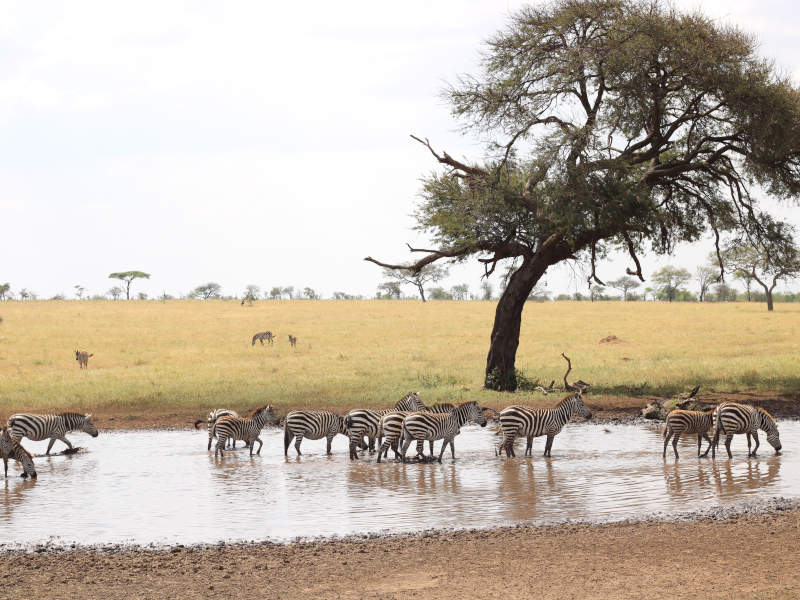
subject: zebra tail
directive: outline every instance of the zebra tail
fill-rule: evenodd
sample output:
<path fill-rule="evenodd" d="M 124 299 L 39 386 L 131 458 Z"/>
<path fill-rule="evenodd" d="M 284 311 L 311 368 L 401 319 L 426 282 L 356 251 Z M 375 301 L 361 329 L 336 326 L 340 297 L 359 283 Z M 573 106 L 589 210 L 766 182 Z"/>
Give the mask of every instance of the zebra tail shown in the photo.
<path fill-rule="evenodd" d="M 202 423 L 207 422 L 207 420 L 203 419 L 202 419 L 195 421 L 194 424 L 195 429 L 199 429 L 199 425 Z"/>

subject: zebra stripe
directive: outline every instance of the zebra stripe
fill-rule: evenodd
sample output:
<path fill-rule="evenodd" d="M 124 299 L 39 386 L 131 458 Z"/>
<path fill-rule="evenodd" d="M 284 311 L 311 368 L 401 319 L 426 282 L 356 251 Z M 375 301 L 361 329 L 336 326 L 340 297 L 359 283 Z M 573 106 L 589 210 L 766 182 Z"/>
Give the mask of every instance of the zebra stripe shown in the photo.
<path fill-rule="evenodd" d="M 226 443 L 228 439 L 243 440 L 249 447 L 251 457 L 253 453 L 254 442 L 258 441 L 260 445 L 256 454 L 260 454 L 263 443 L 259 435 L 267 420 L 275 420 L 275 414 L 272 405 L 265 405 L 255 409 L 248 418 L 229 416 L 220 417 L 216 422 L 213 429 L 218 439 L 215 449 L 215 459 L 218 453 L 223 456 Z"/>
<path fill-rule="evenodd" d="M 381 417 L 391 412 L 398 411 L 410 411 L 423 409 L 424 405 L 416 392 L 411 392 L 398 402 L 393 409 L 372 410 L 368 409 L 355 409 L 349 412 L 345 418 L 345 422 L 350 440 L 350 459 L 359 459 L 356 446 L 363 446 L 362 438 L 368 437 L 370 451 L 374 450 L 375 439 L 380 440 L 383 436 L 381 428 Z"/>
<path fill-rule="evenodd" d="M 212 444 L 212 439 L 216 437 L 214 430 L 214 426 L 217 420 L 225 416 L 239 417 L 238 413 L 230 409 L 218 408 L 210 412 L 206 420 L 208 431 L 208 445 L 207 449 L 209 452 Z M 201 418 L 200 420 L 195 421 L 194 425 L 195 429 L 198 429 L 200 424 L 204 422 Z M 236 439 L 230 439 L 233 448 L 235 448 Z"/>
<path fill-rule="evenodd" d="M 381 420 L 381 431 L 384 436 L 384 440 L 379 449 L 377 462 L 381 462 L 381 457 L 388 458 L 388 450 L 391 448 L 395 454 L 395 459 L 399 458 L 400 454 L 398 449 L 402 428 L 403 420 L 410 414 L 416 411 L 407 410 L 405 411 L 392 411 L 385 414 Z M 453 404 L 447 403 L 438 403 L 428 407 L 423 404 L 423 408 L 415 410 L 420 410 L 438 414 L 447 414 L 455 408 Z M 418 440 L 416 447 L 418 457 L 424 457 L 424 445 L 422 440 Z M 433 440 L 429 441 L 431 458 L 433 456 Z"/>
<path fill-rule="evenodd" d="M 580 392 L 576 392 L 559 401 L 555 407 L 549 408 L 536 408 L 515 405 L 504 408 L 499 415 L 499 419 L 503 435 L 504 448 L 508 456 L 515 457 L 515 452 L 513 447 L 516 437 L 527 436 L 526 456 L 532 454 L 533 437 L 547 435 L 547 440 L 544 453 L 545 458 L 550 456 L 553 439 L 576 412 L 587 419 L 591 417 L 591 413 L 584 403 Z"/>
<path fill-rule="evenodd" d="M 707 456 L 712 442 L 707 433 L 713 426 L 714 409 L 705 412 L 684 410 L 677 409 L 669 413 L 662 433 L 664 440 L 662 457 L 666 457 L 666 451 L 669 440 L 673 439 L 672 444 L 676 460 L 678 456 L 677 445 L 681 434 L 696 434 L 698 445 L 697 454 L 700 458 L 703 437 L 710 444 L 702 456 Z"/>
<path fill-rule="evenodd" d="M 328 411 L 310 411 L 303 410 L 289 412 L 286 416 L 284 426 L 285 432 L 284 436 L 285 456 L 288 456 L 288 448 L 294 438 L 297 455 L 301 455 L 300 444 L 304 438 L 315 440 L 325 437 L 327 441 L 326 452 L 330 456 L 332 441 L 336 434 L 348 435 L 344 417 Z"/>
<path fill-rule="evenodd" d="M 31 454 L 21 446 L 19 442 L 11 436 L 7 427 L 2 427 L 0 434 L 0 451 L 4 464 L 4 475 L 8 478 L 8 459 L 13 458 L 22 465 L 23 469 L 22 478 L 30 477 L 36 479 L 37 475 Z"/>
<path fill-rule="evenodd" d="M 71 451 L 73 448 L 72 444 L 66 439 L 65 434 L 71 431 L 81 431 L 89 434 L 93 437 L 98 437 L 98 430 L 91 421 L 91 414 L 68 413 L 39 415 L 31 414 L 15 414 L 9 417 L 7 424 L 12 437 L 21 440 L 24 436 L 33 441 L 39 441 L 50 438 L 46 454 L 49 454 L 52 447 L 56 440 L 64 442 Z"/>
<path fill-rule="evenodd" d="M 748 456 L 755 456 L 760 444 L 757 430 L 762 429 L 767 433 L 767 440 L 780 455 L 781 445 L 777 424 L 772 416 L 763 408 L 729 402 L 723 402 L 716 408 L 716 424 L 712 448 L 712 458 L 716 453 L 716 447 L 719 442 L 720 433 L 724 434 L 726 438 L 725 444 L 728 456 L 732 458 L 730 447 L 731 442 L 735 434 L 746 434 L 748 445 Z M 755 441 L 755 447 L 751 450 L 751 435 Z"/>
<path fill-rule="evenodd" d="M 402 446 L 401 455 L 403 462 L 406 462 L 405 454 L 412 440 L 432 440 L 442 439 L 443 441 L 438 459 L 439 464 L 448 444 L 450 445 L 452 458 L 454 459 L 454 437 L 460 432 L 460 428 L 468 421 L 472 420 L 485 427 L 486 421 L 482 411 L 475 400 L 461 404 L 448 413 L 438 414 L 425 411 L 415 412 L 407 416 L 403 421 L 401 437 Z"/>
<path fill-rule="evenodd" d="M 274 337 L 271 331 L 266 331 L 264 332 L 256 333 L 252 338 L 251 346 L 255 346 L 256 341 L 260 341 L 261 345 L 263 345 L 266 339 L 271 346 L 274 342 Z"/>

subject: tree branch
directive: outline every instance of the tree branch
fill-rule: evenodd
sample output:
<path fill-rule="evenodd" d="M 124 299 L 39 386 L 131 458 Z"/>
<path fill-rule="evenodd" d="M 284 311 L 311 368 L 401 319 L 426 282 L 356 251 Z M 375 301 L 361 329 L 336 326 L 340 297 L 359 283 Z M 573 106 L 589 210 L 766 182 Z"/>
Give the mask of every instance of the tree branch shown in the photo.
<path fill-rule="evenodd" d="M 623 231 L 622 235 L 627 245 L 628 251 L 636 266 L 636 271 L 632 271 L 630 268 L 626 268 L 626 273 L 629 275 L 636 275 L 643 283 L 645 280 L 642 273 L 640 262 L 636 254 L 634 245 L 627 231 Z"/>
<path fill-rule="evenodd" d="M 488 175 L 487 171 L 484 170 L 477 167 L 471 167 L 451 157 L 444 151 L 442 157 L 434 151 L 427 138 L 423 142 L 423 140 L 411 134 L 410 137 L 426 146 L 439 163 L 445 164 L 470 175 L 478 177 L 484 177 Z"/>

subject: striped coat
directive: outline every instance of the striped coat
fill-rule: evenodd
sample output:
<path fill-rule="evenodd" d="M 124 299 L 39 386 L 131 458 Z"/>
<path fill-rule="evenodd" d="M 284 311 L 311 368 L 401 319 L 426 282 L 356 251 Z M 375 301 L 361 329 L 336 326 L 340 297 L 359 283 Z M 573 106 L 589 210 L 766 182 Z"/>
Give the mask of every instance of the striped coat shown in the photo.
<path fill-rule="evenodd" d="M 755 456 L 760 444 L 757 430 L 762 429 L 767 433 L 767 440 L 779 454 L 782 447 L 780 440 L 777 424 L 772 416 L 762 408 L 730 402 L 724 402 L 717 407 L 715 415 L 716 419 L 714 438 L 712 444 L 712 457 L 715 457 L 716 449 L 721 434 L 725 435 L 725 444 L 728 456 L 732 458 L 730 447 L 731 442 L 735 434 L 746 434 L 748 445 L 748 456 Z M 751 450 L 751 435 L 755 442 L 755 447 Z"/>
<path fill-rule="evenodd" d="M 319 411 L 302 410 L 289 412 L 286 416 L 284 426 L 284 436 L 285 456 L 288 456 L 288 448 L 294 438 L 297 456 L 301 455 L 300 448 L 301 443 L 304 438 L 315 440 L 325 437 L 327 441 L 326 452 L 330 456 L 332 441 L 337 434 L 348 435 L 344 417 L 328 411 Z"/>
<path fill-rule="evenodd" d="M 714 409 L 705 412 L 684 410 L 677 409 L 670 412 L 667 417 L 663 432 L 664 443 L 662 456 L 665 457 L 668 443 L 672 436 L 672 444 L 676 460 L 678 456 L 677 445 L 681 434 L 697 434 L 698 449 L 697 453 L 700 458 L 703 437 L 710 444 L 702 456 L 707 456 L 712 442 L 707 434 L 709 430 L 713 429 Z"/>
<path fill-rule="evenodd" d="M 208 431 L 208 445 L 207 450 L 210 450 L 212 444 L 212 440 L 215 436 L 214 429 L 217 420 L 222 417 L 227 416 L 239 417 L 238 413 L 230 409 L 218 408 L 210 412 L 206 420 Z M 194 422 L 194 425 L 197 430 L 200 424 L 205 421 L 201 419 Z M 235 448 L 235 439 L 228 439 L 232 442 L 232 447 Z"/>
<path fill-rule="evenodd" d="M 377 462 L 381 462 L 382 457 L 387 458 L 390 447 L 395 454 L 395 459 L 400 457 L 398 446 L 402 429 L 403 420 L 415 410 L 410 410 L 400 411 L 390 411 L 383 415 L 381 419 L 380 429 L 382 434 L 385 438 L 379 449 L 378 453 Z M 454 405 L 449 403 L 440 403 L 432 406 L 428 407 L 423 404 L 421 409 L 416 410 L 422 410 L 439 414 L 445 414 L 453 411 Z M 421 458 L 424 457 L 424 446 L 423 441 L 419 440 L 416 446 L 417 456 Z M 429 441 L 431 458 L 433 456 L 433 441 Z"/>
<path fill-rule="evenodd" d="M 255 346 L 256 341 L 260 341 L 261 345 L 264 345 L 264 340 L 267 340 L 270 345 L 273 345 L 274 341 L 274 335 L 269 330 L 264 332 L 256 333 L 252 338 L 251 346 Z"/>
<path fill-rule="evenodd" d="M 11 436 L 19 440 L 26 437 L 33 441 L 38 441 L 50 438 L 46 454 L 49 454 L 52 447 L 56 440 L 64 442 L 71 451 L 73 448 L 72 444 L 66 439 L 65 434 L 70 431 L 81 431 L 89 434 L 93 437 L 98 437 L 98 430 L 91 421 L 92 414 L 66 413 L 41 415 L 31 414 L 14 414 L 9 418 L 7 423 Z"/>
<path fill-rule="evenodd" d="M 544 435 L 548 436 L 545 447 L 544 456 L 550 456 L 553 439 L 558 434 L 573 415 L 577 413 L 586 418 L 591 418 L 591 413 L 584 403 L 580 392 L 576 392 L 559 401 L 555 407 L 541 409 L 515 405 L 504 408 L 499 414 L 499 419 L 503 437 L 503 446 L 508 456 L 515 456 L 513 445 L 517 437 L 527 437 L 526 455 L 532 454 L 532 448 L 533 438 Z"/>
<path fill-rule="evenodd" d="M 374 410 L 366 409 L 355 409 L 350 411 L 345 418 L 345 422 L 350 440 L 350 459 L 359 459 L 356 446 L 363 445 L 361 441 L 363 437 L 368 437 L 370 450 L 374 450 L 375 439 L 380 440 L 383 435 L 381 427 L 381 417 L 391 412 L 400 411 L 410 411 L 423 409 L 424 405 L 416 392 L 411 392 L 398 402 L 393 409 Z"/>
<path fill-rule="evenodd" d="M 36 479 L 37 475 L 31 454 L 24 449 L 19 442 L 10 435 L 7 427 L 3 427 L 0 431 L 0 455 L 2 455 L 4 466 L 4 476 L 8 477 L 8 459 L 13 458 L 22 465 L 23 469 L 22 478 L 29 477 Z"/>
<path fill-rule="evenodd" d="M 473 421 L 485 427 L 486 421 L 482 411 L 475 400 L 461 404 L 455 407 L 452 412 L 439 414 L 426 411 L 413 412 L 403 420 L 401 436 L 401 458 L 406 462 L 405 454 L 412 441 L 433 440 L 442 439 L 443 441 L 438 459 L 439 464 L 448 444 L 450 445 L 452 458 L 454 459 L 454 437 L 460 432 L 460 428 L 468 421 Z"/>
<path fill-rule="evenodd" d="M 258 455 L 263 445 L 259 435 L 264 425 L 270 420 L 274 420 L 276 416 L 272 405 L 264 405 L 253 410 L 250 416 L 246 418 L 230 416 L 225 416 L 218 418 L 213 428 L 213 432 L 218 439 L 215 449 L 215 459 L 218 453 L 223 456 L 227 439 L 243 440 L 249 447 L 251 457 L 255 441 L 259 441 Z"/>

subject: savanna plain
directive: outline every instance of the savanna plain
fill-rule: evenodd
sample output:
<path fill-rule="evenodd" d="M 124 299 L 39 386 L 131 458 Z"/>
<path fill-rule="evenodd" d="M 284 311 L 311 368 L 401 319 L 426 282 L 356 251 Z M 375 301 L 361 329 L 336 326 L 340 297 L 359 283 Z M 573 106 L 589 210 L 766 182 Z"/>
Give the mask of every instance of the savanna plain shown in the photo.
<path fill-rule="evenodd" d="M 98 428 L 189 427 L 214 407 L 225 406 L 241 412 L 271 402 L 280 414 L 296 408 L 322 408 L 342 412 L 355 407 L 389 407 L 409 391 L 418 391 L 425 402 L 478 400 L 481 405 L 499 408 L 516 402 L 549 407 L 559 396 L 530 391 L 502 395 L 481 389 L 495 305 L 489 302 L 348 301 L 259 301 L 250 306 L 231 301 L 175 301 L 55 301 L 3 303 L 0 318 L 0 421 L 15 411 L 78 411 L 94 413 Z M 406 598 L 538 597 L 547 598 L 797 598 L 800 594 L 796 565 L 800 512 L 791 511 L 714 520 L 581 525 L 431 533 L 420 536 L 229 547 L 100 551 L 85 549 L 54 553 L 9 552 L 0 558 L 0 597 L 82 597 L 129 598 L 221 597 Z M 570 380 L 581 379 L 592 384 L 585 400 L 598 416 L 631 417 L 652 397 L 672 396 L 700 384 L 703 399 L 733 398 L 756 401 L 781 416 L 798 416 L 800 305 L 780 303 L 771 314 L 760 304 L 629 303 L 549 302 L 526 305 L 516 365 L 529 382 L 560 383 L 566 367 L 562 351 L 573 360 Z M 277 336 L 274 345 L 251 344 L 252 335 L 268 329 Z M 91 352 L 88 369 L 79 370 L 75 349 Z M 297 336 L 297 347 L 290 347 L 288 335 Z M 13 539 L 13 532 L 1 532 L 4 540 Z"/>

